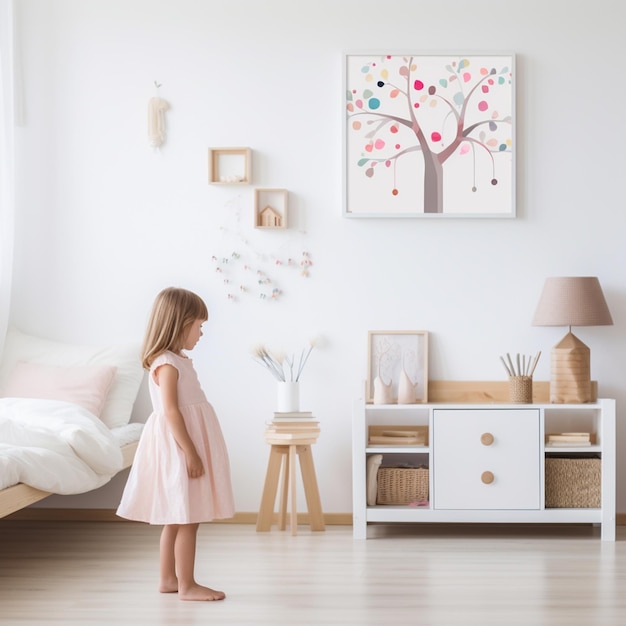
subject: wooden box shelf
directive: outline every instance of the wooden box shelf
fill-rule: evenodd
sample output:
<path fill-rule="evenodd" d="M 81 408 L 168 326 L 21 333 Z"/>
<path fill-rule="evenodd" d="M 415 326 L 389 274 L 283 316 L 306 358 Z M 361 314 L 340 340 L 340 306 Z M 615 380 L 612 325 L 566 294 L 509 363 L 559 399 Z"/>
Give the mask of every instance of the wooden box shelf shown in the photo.
<path fill-rule="evenodd" d="M 251 149 L 246 147 L 238 148 L 209 148 L 209 182 L 212 184 L 249 184 L 251 181 Z"/>
<path fill-rule="evenodd" d="M 283 229 L 288 227 L 288 191 L 285 189 L 260 189 L 255 189 L 254 227 L 258 228 L 277 229 Z"/>

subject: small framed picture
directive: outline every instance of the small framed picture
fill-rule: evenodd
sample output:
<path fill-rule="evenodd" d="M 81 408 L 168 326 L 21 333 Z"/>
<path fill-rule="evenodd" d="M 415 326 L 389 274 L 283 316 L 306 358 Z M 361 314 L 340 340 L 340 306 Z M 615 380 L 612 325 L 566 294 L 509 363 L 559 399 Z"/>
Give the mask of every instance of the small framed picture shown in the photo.
<path fill-rule="evenodd" d="M 368 331 L 368 370 L 366 394 L 368 403 L 381 404 L 403 404 L 424 403 L 428 402 L 428 331 L 390 331 Z"/>

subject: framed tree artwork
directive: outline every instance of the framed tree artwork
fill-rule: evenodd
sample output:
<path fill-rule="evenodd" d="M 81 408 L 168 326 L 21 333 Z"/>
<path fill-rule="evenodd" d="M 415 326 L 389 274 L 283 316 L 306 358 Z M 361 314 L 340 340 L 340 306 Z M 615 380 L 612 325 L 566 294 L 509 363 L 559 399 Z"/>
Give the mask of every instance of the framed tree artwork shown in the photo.
<path fill-rule="evenodd" d="M 515 125 L 514 54 L 445 54 L 429 55 L 407 54 L 346 54 L 344 69 L 344 217 L 515 217 Z"/>
<path fill-rule="evenodd" d="M 367 403 L 384 404 L 403 404 L 424 403 L 428 401 L 428 331 L 368 331 L 368 371 L 366 395 Z"/>

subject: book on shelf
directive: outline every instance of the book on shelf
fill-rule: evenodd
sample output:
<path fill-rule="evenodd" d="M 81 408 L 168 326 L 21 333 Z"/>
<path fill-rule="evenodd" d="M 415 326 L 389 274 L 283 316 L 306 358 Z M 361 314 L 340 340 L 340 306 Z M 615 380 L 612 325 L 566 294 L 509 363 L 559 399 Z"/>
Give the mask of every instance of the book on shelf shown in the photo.
<path fill-rule="evenodd" d="M 424 446 L 426 442 L 426 439 L 423 433 L 412 430 L 383 430 L 379 433 L 374 433 L 369 435 L 369 445 L 413 445 Z"/>
<path fill-rule="evenodd" d="M 423 438 L 415 437 L 389 437 L 380 435 L 374 435 L 369 437 L 369 445 L 385 445 L 408 446 L 425 446 L 425 441 Z"/>
<path fill-rule="evenodd" d="M 546 444 L 546 448 L 583 448 L 591 445 L 591 441 L 548 441 Z"/>
<path fill-rule="evenodd" d="M 419 436 L 419 432 L 412 430 L 399 430 L 395 429 L 393 430 L 384 430 L 380 433 L 382 436 L 403 438 Z"/>
<path fill-rule="evenodd" d="M 574 446 L 575 445 L 591 445 L 596 436 L 591 433 L 587 432 L 570 432 L 566 433 L 552 433 L 546 435 L 546 444 L 552 445 L 563 444 Z"/>
<path fill-rule="evenodd" d="M 312 412 L 274 412 L 274 421 L 290 420 L 294 420 L 298 419 L 303 420 L 309 420 L 314 418 Z"/>
<path fill-rule="evenodd" d="M 292 427 L 282 427 L 279 425 L 271 424 L 266 427 L 265 433 L 270 435 L 277 434 L 294 434 L 305 435 L 315 433 L 319 433 L 320 429 L 317 425 L 312 423 L 307 427 L 300 426 Z"/>
<path fill-rule="evenodd" d="M 281 420 L 279 421 L 275 421 L 267 422 L 266 425 L 268 430 L 309 430 L 312 428 L 318 428 L 319 422 L 315 420 L 286 421 Z"/>
<path fill-rule="evenodd" d="M 426 446 L 428 441 L 428 427 L 423 425 L 370 425 L 368 428 L 368 445 L 405 446 Z"/>

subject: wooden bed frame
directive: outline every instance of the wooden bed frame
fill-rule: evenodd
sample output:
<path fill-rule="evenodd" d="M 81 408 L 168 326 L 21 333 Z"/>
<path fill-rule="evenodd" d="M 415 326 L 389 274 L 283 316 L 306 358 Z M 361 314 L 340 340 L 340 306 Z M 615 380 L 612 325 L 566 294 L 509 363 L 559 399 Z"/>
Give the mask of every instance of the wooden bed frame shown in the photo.
<path fill-rule="evenodd" d="M 53 494 L 49 492 L 39 490 L 22 483 L 0 490 L 0 519 L 14 512 L 24 508 Z M 122 447 L 123 465 L 122 469 L 128 468 L 132 464 L 137 447 L 139 441 L 134 441 Z"/>

